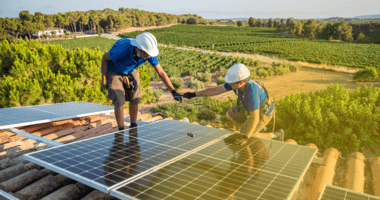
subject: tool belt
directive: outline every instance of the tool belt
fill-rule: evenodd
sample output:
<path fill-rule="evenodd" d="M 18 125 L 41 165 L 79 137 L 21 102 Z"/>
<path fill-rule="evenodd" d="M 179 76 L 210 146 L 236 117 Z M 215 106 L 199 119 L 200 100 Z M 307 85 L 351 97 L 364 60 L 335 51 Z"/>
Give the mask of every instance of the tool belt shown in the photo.
<path fill-rule="evenodd" d="M 135 92 L 136 92 L 137 86 L 137 82 L 134 77 L 133 75 L 129 74 L 126 75 L 122 74 L 123 81 L 123 85 L 125 92 L 125 99 L 128 101 L 132 100 L 132 98 Z"/>

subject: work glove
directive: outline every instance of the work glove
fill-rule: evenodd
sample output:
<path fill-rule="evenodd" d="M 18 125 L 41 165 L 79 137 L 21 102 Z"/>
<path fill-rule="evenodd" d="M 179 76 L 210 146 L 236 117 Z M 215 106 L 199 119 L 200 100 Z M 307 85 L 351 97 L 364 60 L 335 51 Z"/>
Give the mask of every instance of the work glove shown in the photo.
<path fill-rule="evenodd" d="M 244 135 L 243 135 L 239 138 L 235 139 L 234 143 L 232 144 L 237 145 L 245 145 L 248 141 L 248 137 Z"/>
<path fill-rule="evenodd" d="M 194 97 L 196 97 L 196 93 L 194 92 L 188 92 L 184 94 L 184 97 L 190 99 Z"/>
<path fill-rule="evenodd" d="M 175 90 L 171 91 L 171 92 L 173 96 L 174 100 L 182 102 L 183 95 L 180 94 L 175 91 L 177 90 Z"/>

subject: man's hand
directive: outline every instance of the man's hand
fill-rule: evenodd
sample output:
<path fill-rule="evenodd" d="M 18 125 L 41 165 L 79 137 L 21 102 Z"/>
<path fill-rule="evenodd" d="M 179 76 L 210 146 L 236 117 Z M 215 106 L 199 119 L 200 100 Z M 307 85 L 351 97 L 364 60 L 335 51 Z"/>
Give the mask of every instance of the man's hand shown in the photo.
<path fill-rule="evenodd" d="M 171 91 L 171 92 L 173 96 L 174 100 L 182 102 L 183 95 L 180 94 L 175 91 L 177 90 L 175 90 Z"/>
<path fill-rule="evenodd" d="M 248 137 L 244 135 L 243 135 L 239 138 L 235 139 L 234 143 L 232 144 L 237 145 L 245 145 L 248 141 Z"/>
<path fill-rule="evenodd" d="M 184 97 L 190 99 L 194 97 L 196 97 L 196 93 L 194 92 L 188 92 L 184 94 Z"/>

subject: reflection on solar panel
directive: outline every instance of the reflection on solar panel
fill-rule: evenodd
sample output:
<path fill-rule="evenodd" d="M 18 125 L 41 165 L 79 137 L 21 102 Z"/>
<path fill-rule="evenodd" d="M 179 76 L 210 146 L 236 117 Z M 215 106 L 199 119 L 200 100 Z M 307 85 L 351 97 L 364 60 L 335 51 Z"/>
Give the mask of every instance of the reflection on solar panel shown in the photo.
<path fill-rule="evenodd" d="M 181 155 L 185 156 L 212 141 L 230 132 L 226 131 L 207 127 L 202 128 L 196 125 L 172 120 L 164 120 L 159 122 L 146 125 L 137 128 L 109 134 L 48 149 L 29 154 L 24 155 L 24 159 L 28 160 L 95 188 L 104 192 L 108 192 L 108 189 L 118 183 L 140 174 L 146 173 L 155 168 L 168 162 L 173 159 L 179 159 Z M 189 138 L 186 133 L 190 131 L 197 135 L 197 138 Z"/>
<path fill-rule="evenodd" d="M 312 148 L 274 141 L 270 150 L 270 140 L 257 138 L 250 138 L 248 146 L 238 146 L 230 144 L 239 134 L 234 134 L 219 141 L 199 151 L 145 176 L 141 178 L 126 182 L 124 185 L 111 190 L 111 195 L 123 199 L 135 198 L 141 199 L 229 199 L 234 197 L 238 199 L 287 199 L 291 198 L 296 186 L 310 164 L 317 150 Z"/>
<path fill-rule="evenodd" d="M 104 105 L 87 102 L 69 102 L 67 103 L 62 103 L 41 105 L 25 106 L 21 107 L 3 108 L 0 109 L 0 129 L 5 129 L 36 124 L 55 121 L 73 118 L 112 112 L 114 109 L 113 107 Z"/>
<path fill-rule="evenodd" d="M 320 195 L 318 200 L 380 200 L 380 198 L 376 196 L 362 193 L 347 189 L 336 186 L 325 184 L 325 185 Z"/>

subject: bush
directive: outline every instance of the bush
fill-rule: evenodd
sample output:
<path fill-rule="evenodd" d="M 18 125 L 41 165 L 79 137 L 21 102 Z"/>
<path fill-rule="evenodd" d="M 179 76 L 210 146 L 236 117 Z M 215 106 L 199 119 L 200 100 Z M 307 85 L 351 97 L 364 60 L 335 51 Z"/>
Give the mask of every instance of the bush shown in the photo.
<path fill-rule="evenodd" d="M 184 84 L 184 82 L 182 78 L 179 78 L 174 77 L 170 78 L 170 80 L 174 88 L 177 89 L 181 88 Z"/>
<path fill-rule="evenodd" d="M 280 65 L 275 67 L 274 68 L 274 74 L 277 75 L 284 75 L 290 73 L 289 67 L 284 66 L 286 67 L 282 66 L 284 65 Z"/>
<path fill-rule="evenodd" d="M 289 70 L 292 72 L 297 72 L 300 68 L 300 66 L 298 65 L 289 65 Z"/>
<path fill-rule="evenodd" d="M 256 66 L 256 67 L 260 65 L 261 63 L 261 61 L 259 60 L 255 60 L 254 62 L 254 66 Z"/>
<path fill-rule="evenodd" d="M 225 83 L 225 81 L 224 77 L 220 76 L 218 77 L 216 82 L 218 86 L 221 85 Z"/>
<path fill-rule="evenodd" d="M 254 79 L 254 78 L 256 75 L 256 69 L 254 68 L 249 68 L 250 73 L 250 77 L 248 78 L 253 79 Z"/>
<path fill-rule="evenodd" d="M 145 92 L 149 98 L 145 101 L 148 103 L 154 103 L 159 102 L 161 97 L 163 93 L 162 90 L 155 88 L 148 88 Z"/>
<path fill-rule="evenodd" d="M 217 74 L 218 77 L 225 77 L 227 74 L 228 70 L 226 69 L 222 70 L 220 70 Z"/>
<path fill-rule="evenodd" d="M 209 109 L 201 109 L 198 113 L 198 115 L 197 116 L 199 120 L 214 120 L 216 116 L 216 113 Z"/>
<path fill-rule="evenodd" d="M 210 82 L 211 80 L 211 73 L 207 72 L 203 73 L 201 73 L 200 72 L 196 74 L 195 78 L 203 82 Z"/>
<path fill-rule="evenodd" d="M 354 74 L 353 80 L 366 81 L 372 80 L 378 78 L 378 74 L 376 68 L 374 67 L 367 67 L 364 69 L 362 69 Z"/>
<path fill-rule="evenodd" d="M 204 83 L 200 81 L 195 79 L 195 80 L 193 79 L 189 81 L 187 87 L 190 88 L 195 89 L 193 90 L 197 91 L 201 90 L 205 88 Z"/>
<path fill-rule="evenodd" d="M 269 75 L 268 72 L 263 68 L 262 68 L 258 70 L 257 73 L 258 76 L 264 76 L 266 79 Z"/>

